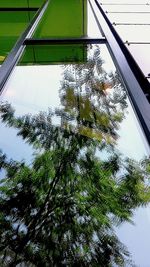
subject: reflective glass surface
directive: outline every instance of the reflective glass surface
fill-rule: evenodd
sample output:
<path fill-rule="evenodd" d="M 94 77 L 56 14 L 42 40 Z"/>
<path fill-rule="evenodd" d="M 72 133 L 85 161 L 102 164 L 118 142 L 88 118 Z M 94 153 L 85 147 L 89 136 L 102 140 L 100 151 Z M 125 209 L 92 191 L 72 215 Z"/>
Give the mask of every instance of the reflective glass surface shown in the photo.
<path fill-rule="evenodd" d="M 114 26 L 119 35 L 125 43 L 129 44 L 131 45 L 127 46 L 129 50 L 137 62 L 143 73 L 147 76 L 149 72 L 149 63 L 150 59 L 149 55 L 150 33 L 150 7 L 149 2 L 133 1 L 108 1 L 98 1 L 102 2 L 102 6 L 108 17 Z"/>
<path fill-rule="evenodd" d="M 150 44 L 145 44 L 147 45 L 141 44 L 130 44 L 132 45 L 127 45 L 128 48 L 131 53 L 132 54 L 139 65 L 140 67 L 141 65 L 142 70 L 145 75 L 146 77 L 150 71 L 150 65 L 149 67 L 150 57 L 149 51 L 150 49 Z"/>
<path fill-rule="evenodd" d="M 133 11 L 133 7 L 134 8 L 134 12 L 149 12 L 150 10 L 150 6 L 148 5 L 145 4 L 147 3 L 143 3 L 143 5 L 133 5 L 135 6 L 130 5 L 126 5 L 127 2 L 125 0 L 124 5 L 119 5 L 119 2 L 118 5 L 104 5 L 103 7 L 105 12 L 129 12 L 129 13 Z M 129 4 L 132 4 L 133 3 L 131 0 Z M 113 4 L 114 2 L 114 1 L 112 2 Z M 109 2 L 111 3 L 111 1 Z M 121 4 L 121 1 L 120 2 Z"/>
<path fill-rule="evenodd" d="M 98 38 L 102 37 L 102 34 L 101 34 L 97 24 L 91 8 L 91 7 L 88 0 L 87 5 L 87 34 L 88 36 L 94 38 L 92 37 Z"/>
<path fill-rule="evenodd" d="M 141 14 L 140 13 L 135 15 L 134 13 L 128 13 L 130 14 L 123 13 L 117 14 L 109 13 L 111 14 L 107 14 L 109 15 L 109 19 L 113 22 L 120 23 L 126 23 L 124 22 L 133 23 L 148 23 L 150 22 L 150 18 L 149 13 Z M 132 9 L 130 10 L 133 10 L 133 7 L 131 7 Z"/>
<path fill-rule="evenodd" d="M 98 1 L 103 4 L 102 5 L 103 10 L 106 11 L 117 12 L 115 13 L 107 13 L 107 15 L 113 25 L 124 42 L 128 41 L 128 43 L 133 42 L 134 44 L 127 45 L 127 47 L 137 62 L 139 66 L 147 78 L 149 71 L 149 64 L 150 60 L 149 55 L 149 47 L 150 25 L 150 8 L 149 1 L 145 1 L 136 0 L 128 1 L 112 0 L 113 1 L 104 0 L 102 1 Z M 149 231 L 149 225 L 150 221 L 149 218 L 150 210 L 148 205 L 147 209 L 143 208 L 136 209 L 132 217 L 136 225 L 133 226 L 127 223 L 122 225 L 121 227 L 117 228 L 117 233 L 120 238 L 128 247 L 131 252 L 136 266 L 145 267 L 149 266 L 149 238 L 150 240 Z M 117 13 L 119 12 L 130 12 L 128 13 Z M 128 126 L 128 132 L 131 127 Z M 139 147 L 137 141 L 137 150 Z M 142 23 L 144 25 L 138 25 Z M 126 266 L 131 265 L 131 263 Z M 138 44 L 135 43 L 138 42 Z"/>
<path fill-rule="evenodd" d="M 105 45 L 93 45 L 84 45 L 84 61 L 72 62 L 61 61 L 62 57 L 60 55 L 60 62 L 51 62 L 44 65 L 36 60 L 31 67 L 24 63 L 26 51 L 8 81 L 1 97 L 0 111 L 1 119 L 0 144 L 2 151 L 0 157 L 1 177 L 6 179 L 2 180 L 1 184 L 2 228 L 7 225 L 7 229 L 2 236 L 3 244 L 0 261 L 13 264 L 21 263 L 45 266 L 85 266 L 111 266 L 119 266 L 132 263 L 137 259 L 132 246 L 127 244 L 127 248 L 119 241 L 117 235 L 126 244 L 125 239 L 120 232 L 120 226 L 126 222 L 125 227 L 129 229 L 128 222 L 136 217 L 131 216 L 141 206 L 149 203 L 149 189 L 148 185 L 149 169 L 149 161 L 145 158 L 150 153 L 145 141 L 124 86 Z M 54 47 L 44 47 L 48 60 L 53 54 Z M 148 219 L 147 210 L 142 210 L 143 216 L 147 223 Z M 126 238 L 130 241 L 130 230 L 125 231 Z M 127 250 L 131 251 L 131 257 L 129 257 Z M 138 235 L 134 242 L 138 242 Z"/>
<path fill-rule="evenodd" d="M 88 67 L 91 67 L 92 71 L 99 67 L 97 75 L 92 73 L 96 81 L 100 72 L 99 84 L 108 98 L 112 96 L 113 97 L 114 90 L 112 88 L 116 86 L 118 91 L 117 93 L 123 94 L 125 109 L 125 114 L 119 124 L 116 129 L 118 137 L 116 140 L 115 145 L 119 142 L 121 137 L 119 133 L 121 130 L 121 125 L 124 125 L 127 120 L 123 119 L 125 116 L 134 117 L 133 122 L 134 130 L 141 141 L 141 137 L 138 130 L 136 130 L 135 116 L 127 96 L 126 91 L 115 71 L 115 67 L 105 46 L 106 45 L 80 45 L 56 45 L 27 47 L 20 61 L 14 71 L 1 97 L 3 102 L 4 100 L 12 103 L 18 115 L 23 115 L 30 112 L 31 114 L 42 110 L 46 111 L 49 107 L 53 106 L 53 108 L 62 108 L 61 91 L 61 84 L 65 81 L 67 74 L 70 83 L 68 87 L 73 86 L 73 90 L 78 79 L 73 82 L 74 76 L 78 75 L 78 68 L 85 77 L 87 71 L 87 79 L 94 78 L 89 76 L 90 75 Z M 34 60 L 28 61 L 31 49 L 34 49 Z M 85 105 L 85 113 L 89 113 L 92 111 L 88 103 L 89 100 L 87 99 L 87 108 Z M 82 106 L 82 101 L 77 104 L 76 95 L 70 92 L 75 99 L 73 104 Z M 89 98 L 89 96 L 84 88 L 83 93 L 83 98 Z M 87 80 L 81 82 L 81 87 L 86 87 Z M 65 51 L 69 51 L 70 48 L 70 57 L 66 58 Z M 99 66 L 98 67 L 94 61 L 97 55 L 98 61 Z M 93 60 L 93 65 L 90 66 L 90 61 Z M 113 86 L 113 82 L 118 82 L 118 84 Z M 127 138 L 132 141 L 132 136 Z M 130 151 L 130 146 L 125 148 Z M 35 66 L 26 66 L 26 64 L 33 65 Z M 91 115 L 84 115 L 86 116 L 90 118 Z M 122 134 L 127 131 L 122 130 Z M 118 103 L 114 104 L 117 108 Z M 93 114 L 91 119 L 94 120 Z M 73 121 L 75 124 L 75 117 Z M 74 63 L 78 61 L 80 63 Z M 107 79 L 105 80 L 105 74 Z M 100 94 L 98 98 L 101 98 Z M 91 100 L 95 102 L 97 100 Z M 84 113 L 84 109 L 81 113 Z M 130 154 L 133 154 L 131 150 Z M 76 67 L 77 69 L 77 74 L 76 73 Z M 82 89 L 81 94 L 82 96 Z"/>
<path fill-rule="evenodd" d="M 150 42 L 150 26 L 140 25 L 117 25 L 115 28 L 118 33 L 121 37 L 124 42 L 126 41 L 131 42 Z"/>
<path fill-rule="evenodd" d="M 104 0 L 102 6 L 107 15 L 110 20 L 114 26 L 119 35 L 125 43 L 130 43 L 127 46 L 129 50 L 137 62 L 146 77 L 149 72 L 149 53 L 150 33 L 150 7 L 149 3 L 144 2 L 142 3 L 138 1 L 129 1 L 131 2 L 125 1 L 126 2 L 120 1 L 112 1 L 108 2 Z M 138 44 L 142 42 L 144 44 Z"/>

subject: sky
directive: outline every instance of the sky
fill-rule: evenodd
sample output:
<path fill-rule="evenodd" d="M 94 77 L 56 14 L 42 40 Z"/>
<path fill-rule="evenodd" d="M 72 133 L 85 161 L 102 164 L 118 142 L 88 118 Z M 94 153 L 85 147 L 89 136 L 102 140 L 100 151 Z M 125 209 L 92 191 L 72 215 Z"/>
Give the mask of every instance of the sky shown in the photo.
<path fill-rule="evenodd" d="M 133 259 L 138 267 L 150 267 L 150 230 L 149 232 L 150 224 L 150 207 L 145 208 L 139 208 L 135 213 L 133 219 L 136 225 L 125 224 L 120 227 L 117 232 L 122 242 L 124 242 L 132 253 Z M 150 25 L 116 25 L 115 28 L 121 37 L 124 42 L 145 42 L 146 44 L 136 44 L 126 45 L 136 60 L 143 72 L 146 77 L 150 71 Z M 143 23 L 150 24 L 150 13 L 141 13 L 143 14 L 135 13 L 108 13 L 111 12 L 150 12 L 150 1 L 128 0 L 103 0 L 98 2 L 104 3 L 102 4 L 103 9 L 108 12 L 107 14 L 112 23 L 121 23 L 119 24 L 128 23 Z M 128 140 L 128 145 L 130 142 L 130 152 L 125 153 L 131 153 L 136 159 L 141 157 L 142 154 L 149 155 L 147 148 L 144 152 L 143 146 L 141 145 L 142 137 L 139 142 L 133 142 Z M 126 120 L 122 127 L 122 138 L 124 134 L 124 140 L 128 139 L 128 131 L 134 135 L 136 131 L 133 132 L 132 125 L 134 125 L 131 120 L 135 119 L 134 116 L 129 116 L 129 121 Z M 106 5 L 106 3 L 109 4 L 116 3 L 121 4 L 125 3 L 130 5 Z M 129 110 L 133 114 L 132 109 Z M 143 4 L 141 5 L 136 5 L 138 4 Z M 131 5 L 132 4 L 137 4 L 135 5 Z"/>

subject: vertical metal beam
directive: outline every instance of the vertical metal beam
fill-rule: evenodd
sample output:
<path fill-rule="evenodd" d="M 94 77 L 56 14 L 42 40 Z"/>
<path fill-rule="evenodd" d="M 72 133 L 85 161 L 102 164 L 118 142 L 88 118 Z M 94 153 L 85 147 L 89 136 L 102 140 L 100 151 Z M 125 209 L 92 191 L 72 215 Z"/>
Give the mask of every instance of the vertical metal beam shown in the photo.
<path fill-rule="evenodd" d="M 7 80 L 13 69 L 17 63 L 25 48 L 24 41 L 27 39 L 25 38 L 30 38 L 33 34 L 44 13 L 47 8 L 49 1 L 50 0 L 46 0 L 48 1 L 45 1 L 41 8 L 39 9 L 32 20 L 29 25 L 19 39 L 13 48 L 10 52 L 6 59 L 0 68 L 0 93 L 1 93 Z"/>
<path fill-rule="evenodd" d="M 103 30 L 103 32 L 108 44 L 107 45 L 116 66 L 120 73 L 124 83 L 127 89 L 128 93 L 137 115 L 148 142 L 150 145 L 150 105 L 147 99 L 145 94 L 150 92 L 150 85 L 146 78 L 140 69 L 132 56 L 117 33 L 97 0 L 89 0 L 91 7 L 93 7 L 95 13 L 97 14 L 99 23 L 99 28 Z"/>

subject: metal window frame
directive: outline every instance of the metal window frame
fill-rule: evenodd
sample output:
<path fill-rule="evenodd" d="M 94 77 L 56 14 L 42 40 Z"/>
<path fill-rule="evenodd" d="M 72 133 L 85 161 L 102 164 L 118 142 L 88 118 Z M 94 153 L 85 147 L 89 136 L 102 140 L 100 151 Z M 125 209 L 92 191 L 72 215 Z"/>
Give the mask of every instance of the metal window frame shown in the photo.
<path fill-rule="evenodd" d="M 109 5 L 118 5 L 116 6 L 120 5 L 118 6 L 123 5 L 123 6 L 126 5 L 139 6 L 143 5 L 141 6 L 145 5 L 143 6 L 147 5 L 150 5 L 149 3 L 141 4 L 143 3 L 139 4 L 141 3 L 137 4 L 139 3 L 135 4 L 137 3 L 113 3 L 109 2 L 111 3 L 101 3 L 99 4 L 104 6 Z"/>

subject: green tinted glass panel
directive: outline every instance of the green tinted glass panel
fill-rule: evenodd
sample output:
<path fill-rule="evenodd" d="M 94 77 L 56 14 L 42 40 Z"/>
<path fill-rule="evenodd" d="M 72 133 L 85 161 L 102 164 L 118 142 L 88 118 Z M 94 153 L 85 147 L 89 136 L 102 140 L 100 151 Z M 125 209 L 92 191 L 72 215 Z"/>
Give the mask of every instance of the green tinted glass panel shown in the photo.
<path fill-rule="evenodd" d="M 27 6 L 32 7 L 40 7 L 44 1 L 45 0 L 1 0 L 0 3 L 0 7 L 29 7 Z"/>
<path fill-rule="evenodd" d="M 0 12 L 0 63 L 2 63 L 14 45 L 20 35 L 26 28 L 29 22 L 32 18 L 35 13 L 36 12 L 27 12 L 19 11 L 14 12 L 10 11 L 11 12 Z"/>
<path fill-rule="evenodd" d="M 86 35 L 86 28 L 87 24 L 86 19 L 87 21 L 86 15 L 87 11 L 86 10 L 86 0 L 66 0 L 64 5 L 64 1 L 60 0 L 51 0 L 49 4 L 48 8 L 35 34 L 36 39 L 37 38 L 50 37 L 80 37 Z"/>
<path fill-rule="evenodd" d="M 0 12 L 0 36 L 18 36 L 24 29 L 27 25 L 30 20 L 31 16 L 35 15 L 34 14 L 34 12 L 16 11 L 14 12 L 10 11 L 8 12 Z"/>
<path fill-rule="evenodd" d="M 27 5 L 27 0 L 20 0 L 22 1 L 16 0 L 1 0 L 0 3 L 0 7 L 26 7 Z"/>
<path fill-rule="evenodd" d="M 29 7 L 41 7 L 44 2 L 44 0 L 29 0 Z"/>
<path fill-rule="evenodd" d="M 28 46 L 21 60 L 21 65 L 32 64 L 45 64 L 61 62 L 83 62 L 86 60 L 87 56 L 87 50 L 85 45 L 81 44 L 79 45 L 53 45 L 47 46 L 49 45 L 39 46 L 41 45 L 35 46 Z"/>

